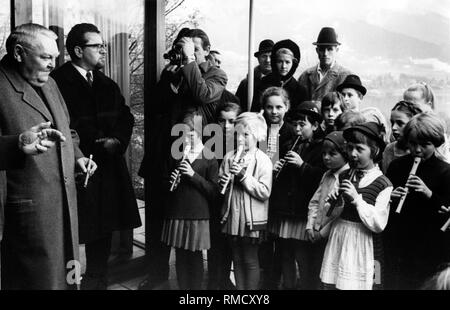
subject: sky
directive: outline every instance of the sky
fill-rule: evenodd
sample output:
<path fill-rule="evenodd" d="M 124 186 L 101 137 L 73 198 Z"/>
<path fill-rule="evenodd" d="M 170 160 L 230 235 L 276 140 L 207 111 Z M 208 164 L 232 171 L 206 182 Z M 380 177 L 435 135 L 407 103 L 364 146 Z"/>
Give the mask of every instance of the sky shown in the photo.
<path fill-rule="evenodd" d="M 316 41 L 318 33 L 323 26 L 330 26 L 336 28 L 342 44 L 338 61 L 344 65 L 351 66 L 364 77 L 370 74 L 381 74 L 388 71 L 398 74 L 404 70 L 418 71 L 424 74 L 436 74 L 439 78 L 450 73 L 450 56 L 446 57 L 438 53 L 428 53 L 448 45 L 450 40 L 450 1 L 442 0 L 322 0 L 318 1 L 302 0 L 254 0 L 255 48 L 262 39 L 270 38 L 276 41 L 287 38 L 294 40 L 300 47 L 303 55 L 296 76 L 303 70 L 317 63 L 317 59 L 312 42 Z M 248 35 L 248 20 L 249 0 L 187 0 L 172 18 L 182 18 L 194 9 L 198 9 L 203 17 L 200 25 L 208 34 L 212 43 L 212 48 L 221 51 L 224 56 L 224 69 L 230 77 L 229 87 L 235 88 L 240 79 L 244 77 L 247 71 Z M 369 40 L 373 34 L 373 42 Z M 417 51 L 423 47 L 423 52 Z M 356 34 L 360 35 L 361 41 Z"/>

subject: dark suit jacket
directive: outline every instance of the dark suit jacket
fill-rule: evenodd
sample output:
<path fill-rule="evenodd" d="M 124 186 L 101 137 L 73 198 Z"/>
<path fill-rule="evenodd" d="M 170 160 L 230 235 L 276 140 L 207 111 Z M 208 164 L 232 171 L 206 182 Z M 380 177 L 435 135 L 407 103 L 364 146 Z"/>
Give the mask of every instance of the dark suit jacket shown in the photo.
<path fill-rule="evenodd" d="M 53 126 L 64 134 L 67 139 L 41 156 L 23 156 L 21 164 L 23 168 L 7 170 L 7 197 L 4 206 L 5 218 L 4 237 L 2 243 L 2 287 L 8 289 L 67 289 L 66 277 L 67 273 L 66 264 L 69 260 L 78 259 L 78 234 L 76 192 L 74 175 L 75 159 L 83 156 L 77 145 L 76 134 L 72 139 L 72 133 L 69 127 L 68 114 L 64 101 L 54 80 L 50 78 L 42 90 L 47 106 L 38 94 L 18 73 L 13 60 L 6 56 L 0 61 L 0 131 L 0 135 L 17 135 L 33 126 L 42 122 L 51 121 Z M 10 150 L 14 151 L 17 146 L 10 146 Z"/>
<path fill-rule="evenodd" d="M 287 93 L 289 98 L 290 104 L 291 109 L 295 108 L 299 105 L 304 101 L 308 100 L 307 96 L 307 92 L 305 88 L 297 83 L 297 81 L 294 77 L 290 77 L 288 80 L 282 81 L 276 76 L 272 73 L 264 77 L 255 92 L 251 108 L 251 112 L 259 113 L 263 109 L 261 101 L 261 98 L 265 90 L 271 87 L 280 87 L 284 89 Z"/>
<path fill-rule="evenodd" d="M 307 90 L 307 100 L 314 100 L 321 101 L 326 94 L 330 92 L 336 91 L 337 86 L 343 83 L 345 79 L 351 72 L 345 68 L 337 64 L 326 74 L 326 76 L 319 83 L 319 76 L 317 70 L 317 65 L 304 71 L 298 79 L 298 83 L 302 86 Z"/>
<path fill-rule="evenodd" d="M 138 209 L 131 180 L 124 156 L 130 141 L 134 122 L 134 118 L 121 93 L 117 84 L 98 70 L 93 72 L 94 81 L 92 87 L 70 62 L 69 62 L 52 72 L 52 76 L 57 83 L 68 107 L 72 126 L 78 132 L 80 139 L 80 148 L 85 155 L 92 154 L 94 161 L 98 164 L 98 169 L 89 182 L 88 188 L 84 188 L 84 179 L 80 180 L 78 186 L 80 242 L 83 243 L 95 240 L 110 232 L 135 228 L 141 225 Z M 114 154 L 108 154 L 102 144 L 94 142 L 98 139 L 107 137 L 116 138 L 120 141 L 120 146 Z"/>
<path fill-rule="evenodd" d="M 241 81 L 236 92 L 236 95 L 239 99 L 242 112 L 244 112 L 249 111 L 248 102 L 248 75 L 246 78 Z M 261 81 L 263 77 L 261 70 L 259 66 L 258 66 L 254 68 L 254 86 L 253 84 L 254 91 L 254 95 L 260 87 Z"/>

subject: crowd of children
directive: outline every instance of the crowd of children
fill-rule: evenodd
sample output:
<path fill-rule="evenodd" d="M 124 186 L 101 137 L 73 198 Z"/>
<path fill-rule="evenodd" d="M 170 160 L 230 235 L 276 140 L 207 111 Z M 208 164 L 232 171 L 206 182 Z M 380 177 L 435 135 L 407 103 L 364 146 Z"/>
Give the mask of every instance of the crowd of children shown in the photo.
<path fill-rule="evenodd" d="M 439 151 L 446 142 L 444 123 L 433 112 L 434 100 L 420 95 L 422 84 L 416 85 L 405 92 L 403 100 L 394 105 L 390 118 L 391 127 L 377 111 L 358 112 L 359 102 L 348 100 L 353 96 L 361 100 L 366 89 L 353 89 L 351 76 L 344 88 L 346 98 L 339 92 L 328 93 L 321 101 L 304 101 L 295 107 L 289 102 L 293 94 L 281 87 L 269 86 L 260 95 L 261 113 L 251 112 L 241 113 L 237 102 L 223 102 L 217 109 L 217 120 L 223 131 L 223 149 L 231 148 L 222 159 L 204 157 L 205 149 L 200 131 L 194 126 L 196 115 L 191 113 L 184 117 L 183 122 L 188 128 L 188 151 L 182 161 L 172 161 L 167 170 L 169 185 L 178 182 L 175 190 L 168 192 L 167 211 L 162 240 L 176 249 L 176 267 L 179 286 L 183 289 L 200 289 L 203 275 L 202 250 L 208 250 L 208 289 L 229 289 L 231 259 L 236 288 L 240 290 L 270 289 L 403 289 L 424 287 L 439 278 L 431 276 L 450 260 L 450 235 L 439 230 L 449 217 L 450 193 L 450 166 L 445 152 Z M 280 54 L 291 60 L 296 57 L 282 48 Z M 421 160 L 416 172 L 410 172 L 417 157 Z M 396 212 L 400 200 L 404 200 L 402 211 Z M 291 70 L 280 65 L 279 70 L 287 74 Z"/>

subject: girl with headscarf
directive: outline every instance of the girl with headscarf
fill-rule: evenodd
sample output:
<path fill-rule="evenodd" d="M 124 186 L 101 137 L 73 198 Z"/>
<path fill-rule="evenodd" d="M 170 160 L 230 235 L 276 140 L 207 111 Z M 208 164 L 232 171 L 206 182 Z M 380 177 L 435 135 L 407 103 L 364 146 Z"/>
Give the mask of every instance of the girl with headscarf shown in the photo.
<path fill-rule="evenodd" d="M 305 88 L 299 84 L 293 76 L 299 66 L 301 55 L 299 46 L 291 40 L 287 39 L 278 42 L 274 45 L 271 58 L 272 60 L 272 72 L 263 78 L 259 87 L 255 92 L 251 109 L 252 112 L 260 112 L 262 109 L 261 98 L 262 94 L 267 88 L 275 86 L 283 88 L 288 94 L 292 109 L 307 99 L 307 92 Z"/>

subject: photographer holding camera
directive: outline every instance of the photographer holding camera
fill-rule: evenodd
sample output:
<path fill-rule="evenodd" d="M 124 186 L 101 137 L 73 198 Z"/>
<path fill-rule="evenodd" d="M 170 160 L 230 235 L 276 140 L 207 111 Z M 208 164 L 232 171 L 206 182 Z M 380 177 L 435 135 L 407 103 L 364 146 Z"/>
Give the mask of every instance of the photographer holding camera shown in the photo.
<path fill-rule="evenodd" d="M 163 71 L 153 94 L 151 126 L 150 132 L 152 136 L 146 139 L 151 147 L 152 153 L 146 153 L 140 168 L 139 175 L 146 179 L 151 199 L 151 214 L 149 229 L 151 238 L 150 242 L 149 273 L 148 278 L 140 284 L 140 289 L 150 289 L 168 280 L 170 248 L 161 242 L 161 235 L 163 224 L 163 214 L 166 188 L 162 187 L 162 180 L 165 172 L 163 163 L 170 157 L 171 145 L 175 137 L 171 137 L 172 126 L 179 122 L 184 115 L 189 112 L 197 112 L 202 118 L 203 125 L 215 122 L 215 113 L 216 107 L 225 89 L 227 78 L 225 72 L 207 60 L 211 45 L 207 35 L 203 30 L 183 28 L 179 33 L 173 44 L 172 49 L 163 56 L 170 61 Z"/>
<path fill-rule="evenodd" d="M 164 58 L 170 61 L 163 71 L 158 87 L 158 91 L 162 88 L 162 102 L 165 103 L 161 108 L 168 108 L 162 114 L 170 115 L 171 125 L 177 123 L 182 115 L 188 112 L 197 112 L 203 117 L 203 124 L 207 124 L 215 121 L 215 108 L 225 88 L 227 81 L 226 73 L 211 62 L 207 58 L 210 52 L 210 42 L 206 33 L 199 29 L 193 29 L 183 28 L 178 35 L 174 42 L 172 50 L 165 54 Z"/>

